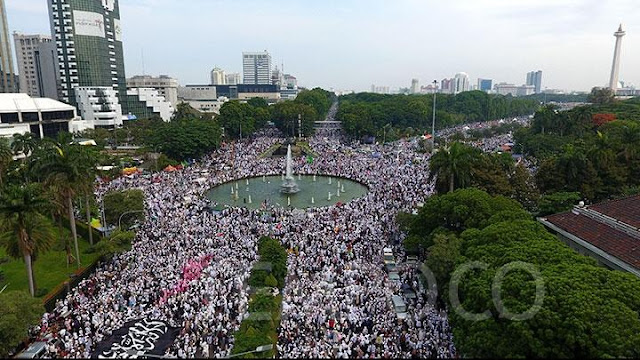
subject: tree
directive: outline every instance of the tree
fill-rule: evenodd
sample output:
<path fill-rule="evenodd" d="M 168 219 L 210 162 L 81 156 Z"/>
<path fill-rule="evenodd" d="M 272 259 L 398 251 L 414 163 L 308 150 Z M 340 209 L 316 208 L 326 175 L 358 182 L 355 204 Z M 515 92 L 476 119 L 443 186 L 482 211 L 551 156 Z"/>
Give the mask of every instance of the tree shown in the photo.
<path fill-rule="evenodd" d="M 15 156 L 22 154 L 28 156 L 37 146 L 37 140 L 33 136 L 33 134 L 29 133 L 23 134 L 14 134 L 12 140 L 11 147 L 13 151 Z"/>
<path fill-rule="evenodd" d="M 302 104 L 288 101 L 289 102 L 284 102 L 278 103 L 270 107 L 272 120 L 277 128 L 281 130 L 286 136 L 297 137 L 300 132 L 300 122 L 302 126 L 301 131 L 304 137 L 312 135 L 314 128 L 314 124 L 319 118 L 319 117 L 315 109 L 309 105 Z"/>
<path fill-rule="evenodd" d="M 539 211 L 539 216 L 545 216 L 565 212 L 571 210 L 575 206 L 576 206 L 581 199 L 581 196 L 579 192 L 561 192 L 557 193 L 549 194 L 541 197 L 538 205 Z"/>
<path fill-rule="evenodd" d="M 5 138 L 0 138 L 0 186 L 2 186 L 5 175 L 9 167 L 13 160 L 13 153 L 10 146 L 8 142 Z"/>
<path fill-rule="evenodd" d="M 70 145 L 67 143 L 55 143 L 51 152 L 50 150 L 37 166 L 45 176 L 45 185 L 57 187 L 64 199 L 73 239 L 76 259 L 78 268 L 81 266 L 76 227 L 73 200 L 82 184 L 85 179 L 84 164 L 84 159 L 81 154 L 81 147 L 78 145 Z"/>
<path fill-rule="evenodd" d="M 255 108 L 266 108 L 269 106 L 268 105 L 267 101 L 263 98 L 257 97 L 256 97 L 249 99 L 247 102 L 247 104 Z"/>
<path fill-rule="evenodd" d="M 471 184 L 471 180 L 470 176 L 471 170 L 471 165 L 475 157 L 479 156 L 479 150 L 455 141 L 452 145 L 439 150 L 431 159 L 429 181 L 437 177 L 437 183 L 439 191 L 443 189 L 444 184 L 448 184 L 448 191 L 452 192 L 457 188 L 463 188 Z"/>
<path fill-rule="evenodd" d="M 462 240 L 455 235 L 449 235 L 437 234 L 433 240 L 434 244 L 428 250 L 429 254 L 426 263 L 429 268 L 433 273 L 436 279 L 440 293 L 444 293 L 450 280 L 450 277 L 454 270 L 458 258 L 461 254 Z"/>
<path fill-rule="evenodd" d="M 132 190 L 116 191 L 105 194 L 103 199 L 106 222 L 117 226 L 120 221 L 125 229 L 131 227 L 135 221 L 144 221 L 144 194 L 141 190 L 135 189 Z M 122 215 L 129 212 L 132 214 Z"/>
<path fill-rule="evenodd" d="M 6 250 L 7 254 L 15 258 L 24 258 L 30 292 L 33 297 L 36 293 L 33 268 L 33 257 L 39 253 L 49 250 L 55 239 L 52 226 L 48 219 L 41 214 L 48 208 L 47 200 L 41 196 L 42 190 L 38 184 L 27 184 L 23 185 L 10 185 L 4 188 L 0 194 L 0 242 Z"/>
<path fill-rule="evenodd" d="M 593 117 L 592 121 L 595 126 L 599 127 L 605 124 L 616 120 L 616 116 L 615 114 L 605 113 L 597 113 L 599 114 L 594 114 Z"/>
<path fill-rule="evenodd" d="M 613 103 L 615 100 L 615 95 L 611 89 L 607 88 L 593 88 L 587 100 L 587 101 L 591 103 L 600 105 Z"/>
<path fill-rule="evenodd" d="M 432 197 L 428 199 L 420 210 L 414 220 L 410 222 L 409 236 L 417 236 L 423 238 L 423 246 L 427 248 L 433 245 L 433 236 L 435 232 L 454 232 L 459 233 L 470 228 L 483 228 L 489 224 L 489 220 L 495 215 L 502 212 L 523 212 L 522 206 L 514 200 L 499 196 L 492 196 L 485 192 L 477 189 L 470 188 Z"/>
<path fill-rule="evenodd" d="M 21 342 L 27 338 L 30 326 L 37 324 L 42 314 L 45 310 L 42 304 L 41 300 L 31 297 L 24 292 L 20 291 L 10 291 L 0 294 L 0 357 L 9 358 L 11 351 Z"/>
<path fill-rule="evenodd" d="M 468 311 L 480 312 L 490 310 L 490 318 L 484 321 L 467 321 L 453 311 L 450 318 L 454 328 L 454 336 L 458 350 L 469 357 L 516 357 L 541 358 L 553 356 L 581 358 L 614 357 L 634 357 L 639 353 L 638 330 L 640 323 L 638 312 L 640 280 L 632 275 L 599 267 L 592 259 L 578 254 L 559 241 L 542 226 L 534 221 L 511 221 L 494 224 L 481 230 L 473 229 L 463 233 L 463 260 L 468 261 L 482 261 L 488 265 L 487 270 L 470 273 L 461 280 L 459 294 L 463 307 Z M 538 269 L 544 282 L 545 296 L 542 305 L 532 318 L 526 321 L 511 321 L 502 318 L 492 305 L 492 283 L 497 270 L 503 266 L 516 261 L 525 262 L 534 266 Z M 513 270 L 506 275 L 500 288 L 501 300 L 512 313 L 521 313 L 531 308 L 534 303 L 536 286 L 532 275 L 522 270 Z"/>
<path fill-rule="evenodd" d="M 305 90 L 299 93 L 294 101 L 299 104 L 308 105 L 312 107 L 318 115 L 319 118 L 324 118 L 327 114 L 332 105 L 335 94 L 324 90 L 320 88 L 315 88 L 312 90 Z"/>
<path fill-rule="evenodd" d="M 177 119 L 170 122 L 163 122 L 158 124 L 148 137 L 147 142 L 152 148 L 165 154 L 170 158 L 175 159 L 180 161 L 192 158 L 198 158 L 217 148 L 220 144 L 221 135 L 221 129 L 218 121 L 209 119 L 192 117 L 184 119 Z"/>
<path fill-rule="evenodd" d="M 256 129 L 256 121 L 254 116 L 255 110 L 253 106 L 247 103 L 241 103 L 236 100 L 224 103 L 220 110 L 220 115 L 216 118 L 229 136 L 234 139 L 240 138 L 243 134 L 245 138 L 251 135 Z"/>
<path fill-rule="evenodd" d="M 81 171 L 83 174 L 82 180 L 79 184 L 79 186 L 84 195 L 85 205 L 84 205 L 88 230 L 91 229 L 91 205 L 94 195 L 94 187 L 97 170 L 96 169 L 98 162 L 98 155 L 91 147 L 82 147 L 79 156 L 79 160 L 81 163 Z M 90 245 L 93 245 L 93 231 L 88 231 Z"/>

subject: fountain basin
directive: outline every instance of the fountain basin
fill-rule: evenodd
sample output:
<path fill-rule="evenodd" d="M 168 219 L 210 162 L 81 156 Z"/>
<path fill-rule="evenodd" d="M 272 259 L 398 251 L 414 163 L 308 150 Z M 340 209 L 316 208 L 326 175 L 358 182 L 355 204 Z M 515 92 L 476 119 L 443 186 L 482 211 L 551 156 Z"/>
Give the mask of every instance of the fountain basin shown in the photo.
<path fill-rule="evenodd" d="M 216 203 L 215 210 L 221 210 L 227 207 L 242 207 L 250 209 L 261 209 L 266 200 L 269 207 L 273 206 L 286 208 L 290 197 L 290 207 L 302 209 L 324 207 L 334 205 L 338 203 L 347 203 L 355 199 L 365 196 L 368 192 L 368 187 L 356 181 L 338 177 L 316 175 L 314 180 L 314 175 L 303 175 L 295 183 L 299 189 L 298 193 L 287 194 L 282 192 L 283 184 L 281 175 L 267 176 L 260 175 L 249 179 L 249 186 L 245 185 L 247 179 L 241 179 L 216 186 L 207 192 L 206 196 L 212 201 Z M 236 182 L 243 185 L 233 196 L 229 191 L 231 186 L 235 187 Z M 339 197 L 335 196 L 338 180 L 344 188 Z M 333 194 L 331 201 L 327 201 L 329 192 Z M 251 196 L 251 203 L 248 202 Z M 331 178 L 331 184 L 328 183 Z"/>

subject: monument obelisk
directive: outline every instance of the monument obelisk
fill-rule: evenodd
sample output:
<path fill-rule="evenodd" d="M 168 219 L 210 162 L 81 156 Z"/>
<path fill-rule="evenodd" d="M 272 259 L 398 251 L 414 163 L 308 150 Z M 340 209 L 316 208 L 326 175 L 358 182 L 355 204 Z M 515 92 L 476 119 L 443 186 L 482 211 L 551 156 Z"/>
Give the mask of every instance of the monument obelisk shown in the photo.
<path fill-rule="evenodd" d="M 620 62 L 621 50 L 622 38 L 627 33 L 622 30 L 622 24 L 620 24 L 618 31 L 614 33 L 616 40 L 613 62 L 609 87 L 615 95 L 615 93 L 618 87 Z"/>

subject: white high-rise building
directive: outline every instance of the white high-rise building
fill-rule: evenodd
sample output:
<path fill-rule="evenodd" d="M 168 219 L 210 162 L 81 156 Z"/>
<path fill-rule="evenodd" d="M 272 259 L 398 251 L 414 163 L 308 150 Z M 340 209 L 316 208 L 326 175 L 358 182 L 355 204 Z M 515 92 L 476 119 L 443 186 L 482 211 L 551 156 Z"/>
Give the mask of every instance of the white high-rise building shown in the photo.
<path fill-rule="evenodd" d="M 470 82 L 468 74 L 467 74 L 463 72 L 462 72 L 455 74 L 453 88 L 453 93 L 456 94 L 463 92 L 469 91 L 470 89 Z"/>
<path fill-rule="evenodd" d="M 620 61 L 621 51 L 622 38 L 626 35 L 622 28 L 622 24 L 620 24 L 618 31 L 613 34 L 616 38 L 616 42 L 614 51 L 614 55 L 609 86 L 610 90 L 611 89 L 615 95 L 615 93 L 618 88 L 619 76 Z"/>
<path fill-rule="evenodd" d="M 211 85 L 227 85 L 225 71 L 217 67 L 215 67 L 211 72 Z"/>
<path fill-rule="evenodd" d="M 225 75 L 225 79 L 226 85 L 235 85 L 242 84 L 241 76 L 240 73 L 231 73 Z"/>
<path fill-rule="evenodd" d="M 250 85 L 268 85 L 272 84 L 272 61 L 271 56 L 266 50 L 263 52 L 243 52 L 243 84 Z"/>
<path fill-rule="evenodd" d="M 417 79 L 412 79 L 412 83 L 410 92 L 412 93 L 410 94 L 416 94 L 420 92 L 419 80 Z"/>

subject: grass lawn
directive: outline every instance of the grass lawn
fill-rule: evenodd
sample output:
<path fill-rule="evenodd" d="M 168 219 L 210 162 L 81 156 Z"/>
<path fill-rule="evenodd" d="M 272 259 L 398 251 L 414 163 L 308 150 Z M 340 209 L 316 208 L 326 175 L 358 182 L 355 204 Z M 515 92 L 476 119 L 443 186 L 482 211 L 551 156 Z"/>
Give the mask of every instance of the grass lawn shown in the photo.
<path fill-rule="evenodd" d="M 76 263 L 66 266 L 66 254 L 64 250 L 58 250 L 61 246 L 58 240 L 51 250 L 39 256 L 34 265 L 35 281 L 38 289 L 45 289 L 48 293 L 60 284 L 69 279 L 69 274 L 74 273 L 77 269 Z M 5 277 L 0 283 L 0 289 L 9 284 L 5 291 L 16 290 L 23 290 L 28 292 L 28 283 L 25 265 L 22 259 L 13 259 L 9 258 L 9 262 L 0 265 Z M 83 268 L 91 265 L 99 258 L 99 254 L 86 254 L 85 252 L 90 246 L 88 241 L 78 237 L 78 243 L 81 260 L 81 264 Z M 6 252 L 4 248 L 0 247 L 0 259 L 7 258 Z M 70 231 L 65 228 L 63 230 L 66 236 L 71 237 Z M 73 244 L 72 246 L 72 254 L 74 253 Z M 58 235 L 57 239 L 61 239 Z"/>

